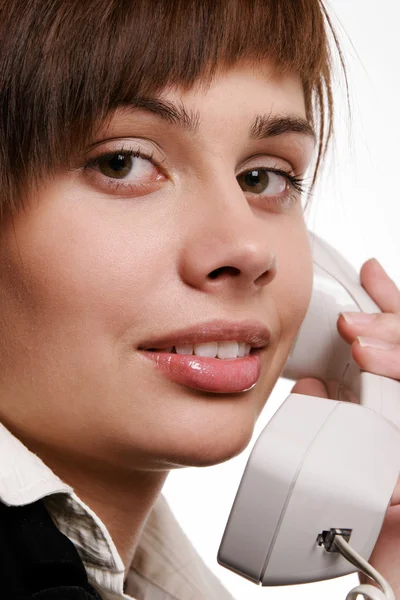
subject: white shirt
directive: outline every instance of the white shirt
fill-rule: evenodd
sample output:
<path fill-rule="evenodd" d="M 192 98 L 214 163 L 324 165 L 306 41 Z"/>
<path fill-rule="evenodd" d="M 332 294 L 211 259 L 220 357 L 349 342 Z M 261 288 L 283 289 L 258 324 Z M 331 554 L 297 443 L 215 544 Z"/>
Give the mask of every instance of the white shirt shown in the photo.
<path fill-rule="evenodd" d="M 0 423 L 0 501 L 8 506 L 22 506 L 42 499 L 48 512 L 60 531 L 73 542 L 85 566 L 90 582 L 104 600 L 235 600 L 205 565 L 180 527 L 164 498 L 160 495 L 154 506 L 146 524 L 124 585 L 124 565 L 105 525 L 95 513 L 79 499 L 71 487 L 64 483 L 45 464 L 41 459 L 27 448 Z"/>

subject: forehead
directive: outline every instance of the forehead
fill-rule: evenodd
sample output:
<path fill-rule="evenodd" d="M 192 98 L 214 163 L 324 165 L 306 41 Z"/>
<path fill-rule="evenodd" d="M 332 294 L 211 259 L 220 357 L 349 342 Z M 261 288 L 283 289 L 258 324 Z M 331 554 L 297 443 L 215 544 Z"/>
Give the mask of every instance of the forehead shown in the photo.
<path fill-rule="evenodd" d="M 212 107 L 215 111 L 230 112 L 249 110 L 262 106 L 264 112 L 269 108 L 275 112 L 294 112 L 305 117 L 306 113 L 305 99 L 302 81 L 300 74 L 293 71 L 281 72 L 276 69 L 272 61 L 264 61 L 258 64 L 239 63 L 228 69 L 218 69 L 211 80 L 198 79 L 188 90 L 177 86 L 171 86 L 161 91 L 157 96 L 162 99 L 181 104 L 186 107 L 197 108 L 198 112 L 205 112 Z"/>
<path fill-rule="evenodd" d="M 135 116 L 146 123 L 156 118 L 194 134 L 220 124 L 223 129 L 227 121 L 245 122 L 250 131 L 250 135 L 255 138 L 276 136 L 286 132 L 298 132 L 315 139 L 315 135 L 312 125 L 307 119 L 302 80 L 299 74 L 295 72 L 279 73 L 272 64 L 264 62 L 260 64 L 238 64 L 231 68 L 217 71 L 212 79 L 199 79 L 187 89 L 181 86 L 168 86 L 152 97 L 140 96 L 120 106 L 110 114 L 106 124 L 114 128 L 117 122 L 123 126 L 124 122 L 128 125 Z"/>

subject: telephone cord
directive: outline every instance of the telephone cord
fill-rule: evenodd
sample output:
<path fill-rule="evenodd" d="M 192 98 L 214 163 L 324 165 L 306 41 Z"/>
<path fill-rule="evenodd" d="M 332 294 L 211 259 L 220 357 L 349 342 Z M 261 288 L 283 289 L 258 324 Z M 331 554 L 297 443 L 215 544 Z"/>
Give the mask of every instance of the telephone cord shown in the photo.
<path fill-rule="evenodd" d="M 359 594 L 364 596 L 366 600 L 396 600 L 393 590 L 389 584 L 376 569 L 375 569 L 359 554 L 355 551 L 341 535 L 335 535 L 334 543 L 343 557 L 370 578 L 374 580 L 381 588 L 381 590 L 371 585 L 366 584 L 362 584 L 352 589 L 346 597 L 346 600 L 356 600 Z"/>

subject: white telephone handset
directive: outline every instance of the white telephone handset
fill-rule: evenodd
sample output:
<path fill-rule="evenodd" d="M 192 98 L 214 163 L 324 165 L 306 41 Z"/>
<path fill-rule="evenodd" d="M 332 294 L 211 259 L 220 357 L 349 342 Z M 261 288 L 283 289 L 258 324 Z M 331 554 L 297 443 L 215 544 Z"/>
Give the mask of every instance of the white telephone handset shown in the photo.
<path fill-rule="evenodd" d="M 341 555 L 330 541 L 338 532 L 366 561 L 370 557 L 380 532 L 386 512 L 400 472 L 400 382 L 360 370 L 350 354 L 350 346 L 340 337 L 336 325 L 340 311 L 382 312 L 360 284 L 357 272 L 337 251 L 314 233 L 309 232 L 314 264 L 314 278 L 311 302 L 282 375 L 293 380 L 308 377 L 339 381 L 338 398 L 334 400 L 291 393 L 258 437 L 247 464 L 228 521 L 218 553 L 218 563 L 256 583 L 266 586 L 297 584 L 333 578 L 354 572 L 358 569 Z M 341 401 L 341 390 L 347 387 L 359 400 L 359 404 Z"/>

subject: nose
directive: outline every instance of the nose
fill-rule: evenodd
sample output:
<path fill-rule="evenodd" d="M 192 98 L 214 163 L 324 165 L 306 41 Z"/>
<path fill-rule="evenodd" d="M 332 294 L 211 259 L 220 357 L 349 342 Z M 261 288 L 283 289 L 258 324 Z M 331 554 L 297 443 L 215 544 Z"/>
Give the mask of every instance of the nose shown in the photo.
<path fill-rule="evenodd" d="M 277 257 L 268 235 L 267 215 L 251 206 L 233 176 L 229 186 L 208 187 L 192 199 L 194 208 L 182 224 L 185 232 L 180 254 L 179 268 L 181 277 L 186 284 L 205 292 L 228 294 L 237 293 L 255 293 L 273 280 L 277 271 Z"/>

